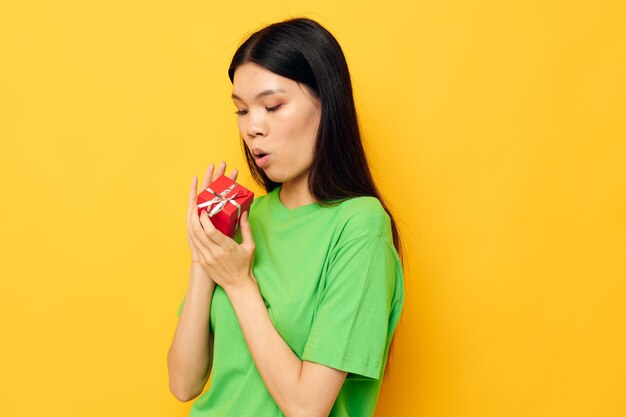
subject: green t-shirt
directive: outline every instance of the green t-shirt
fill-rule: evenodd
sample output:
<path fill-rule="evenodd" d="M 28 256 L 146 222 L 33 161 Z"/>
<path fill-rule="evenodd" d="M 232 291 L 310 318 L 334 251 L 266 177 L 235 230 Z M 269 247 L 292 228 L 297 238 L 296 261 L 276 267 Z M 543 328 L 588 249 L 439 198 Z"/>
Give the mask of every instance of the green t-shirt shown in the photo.
<path fill-rule="evenodd" d="M 249 217 L 256 248 L 253 271 L 275 329 L 299 358 L 349 372 L 329 416 L 369 417 L 374 414 L 391 338 L 400 317 L 404 298 L 403 274 L 401 264 L 393 243 L 389 217 L 377 199 L 372 197 L 351 198 L 333 207 L 323 207 L 316 202 L 289 210 L 279 199 L 280 186 L 253 201 Z M 191 417 L 223 416 L 227 417 L 284 416 L 266 388 L 252 359 L 233 308 L 224 290 L 217 285 L 212 298 L 210 313 L 210 327 L 214 335 L 214 355 L 209 389 L 195 401 L 191 409 Z M 185 297 L 177 313 L 180 317 Z"/>

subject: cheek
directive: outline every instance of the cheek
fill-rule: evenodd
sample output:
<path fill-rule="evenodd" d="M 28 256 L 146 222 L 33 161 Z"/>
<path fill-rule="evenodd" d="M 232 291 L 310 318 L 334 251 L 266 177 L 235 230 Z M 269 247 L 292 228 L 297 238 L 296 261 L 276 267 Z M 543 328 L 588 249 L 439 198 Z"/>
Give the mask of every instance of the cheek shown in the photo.
<path fill-rule="evenodd" d="M 245 133 L 244 130 L 244 125 L 243 121 L 239 118 L 238 117 L 237 124 L 238 128 L 241 134 L 243 135 Z"/>
<path fill-rule="evenodd" d="M 251 142 L 247 139 L 246 131 L 244 130 L 244 126 L 240 123 L 238 123 L 239 137 L 239 139 L 241 142 L 242 140 L 245 145 L 247 149 L 250 149 Z"/>
<path fill-rule="evenodd" d="M 303 115 L 301 109 L 294 109 L 293 111 L 285 112 L 282 114 L 273 127 L 273 132 L 280 136 L 282 138 L 300 146 L 304 145 L 308 137 L 314 134 L 315 128 L 314 123 L 315 119 L 309 115 Z"/>

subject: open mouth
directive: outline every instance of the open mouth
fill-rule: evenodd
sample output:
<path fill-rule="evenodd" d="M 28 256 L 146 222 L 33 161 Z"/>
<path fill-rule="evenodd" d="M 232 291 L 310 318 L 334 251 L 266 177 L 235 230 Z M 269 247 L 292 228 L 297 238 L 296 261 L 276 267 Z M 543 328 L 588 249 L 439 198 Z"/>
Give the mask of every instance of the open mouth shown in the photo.
<path fill-rule="evenodd" d="M 267 165 L 269 160 L 269 154 L 265 154 L 261 153 L 262 154 L 255 155 L 255 161 L 256 165 L 262 168 L 263 167 Z"/>

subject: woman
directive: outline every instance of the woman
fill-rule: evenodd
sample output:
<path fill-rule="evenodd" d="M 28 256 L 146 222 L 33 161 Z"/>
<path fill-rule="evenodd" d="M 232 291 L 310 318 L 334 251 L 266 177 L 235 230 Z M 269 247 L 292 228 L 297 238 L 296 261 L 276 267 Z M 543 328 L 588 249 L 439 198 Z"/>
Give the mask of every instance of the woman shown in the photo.
<path fill-rule="evenodd" d="M 180 318 L 168 356 L 170 390 L 179 400 L 187 401 L 200 395 L 211 373 L 211 388 L 192 405 L 191 416 L 373 416 L 388 355 L 388 350 L 403 306 L 403 280 L 398 233 L 394 221 L 374 185 L 362 146 L 347 65 L 339 44 L 327 30 L 311 19 L 299 18 L 273 24 L 251 35 L 236 51 L 229 69 L 242 145 L 253 177 L 268 193 L 255 199 L 248 213 L 241 214 L 240 234 L 233 240 L 215 229 L 204 211 L 198 217 L 196 204 L 197 178 L 193 177 L 189 196 L 188 235 L 192 258 L 189 287 L 179 309 Z M 210 164 L 202 185 L 203 190 L 213 180 L 214 166 Z M 223 175 L 227 169 L 222 161 L 215 176 Z M 229 178 L 237 179 L 237 170 L 233 170 Z"/>

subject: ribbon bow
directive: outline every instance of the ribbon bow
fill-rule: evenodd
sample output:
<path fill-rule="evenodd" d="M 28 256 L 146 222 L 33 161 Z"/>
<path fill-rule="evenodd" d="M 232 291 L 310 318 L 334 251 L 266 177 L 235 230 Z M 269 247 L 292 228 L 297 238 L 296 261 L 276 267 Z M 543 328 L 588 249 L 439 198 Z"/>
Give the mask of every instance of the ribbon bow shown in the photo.
<path fill-rule="evenodd" d="M 237 207 L 238 213 L 238 218 L 240 214 L 241 206 L 234 199 L 239 193 L 239 191 L 235 192 L 232 196 L 226 197 L 234 188 L 238 184 L 234 183 L 233 184 L 220 193 L 219 194 L 213 190 L 209 186 L 206 190 L 210 192 L 216 196 L 211 199 L 198 205 L 198 208 L 202 208 L 211 206 L 213 204 L 218 203 L 208 213 L 209 217 L 213 217 L 213 216 L 221 211 L 226 204 L 230 203 Z"/>

